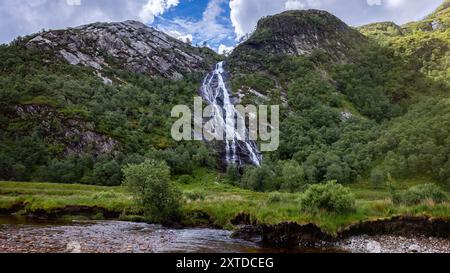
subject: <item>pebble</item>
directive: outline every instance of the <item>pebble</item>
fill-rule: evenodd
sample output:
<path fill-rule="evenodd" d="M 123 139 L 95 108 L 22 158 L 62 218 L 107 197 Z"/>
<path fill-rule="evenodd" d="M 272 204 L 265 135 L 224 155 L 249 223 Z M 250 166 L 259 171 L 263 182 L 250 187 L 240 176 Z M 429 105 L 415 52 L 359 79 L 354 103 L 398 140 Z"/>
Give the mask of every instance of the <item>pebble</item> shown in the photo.
<path fill-rule="evenodd" d="M 450 239 L 421 236 L 409 237 L 400 236 L 381 235 L 377 236 L 355 236 L 336 243 L 336 247 L 350 252 L 363 253 L 450 253 Z"/>
<path fill-rule="evenodd" d="M 202 229 L 195 229 L 175 230 L 162 228 L 161 226 L 138 223 L 114 221 L 90 221 L 88 222 L 78 222 L 63 226 L 53 225 L 41 226 L 25 225 L 0 225 L 0 253 L 71 253 L 75 252 L 90 253 L 149 253 L 160 252 L 164 253 L 171 252 L 250 252 L 259 247 L 252 243 L 235 240 L 230 238 L 231 232 L 222 230 Z"/>
<path fill-rule="evenodd" d="M 110 221 L 78 223 L 65 226 L 44 226 L 10 225 L 0 226 L 0 253 L 129 253 L 178 252 L 211 252 L 215 253 L 226 252 L 237 253 L 273 252 L 282 251 L 282 249 L 263 249 L 256 243 L 230 238 L 231 233 L 226 231 L 202 229 L 178 230 L 165 229 L 159 226 L 137 223 Z M 316 249 L 308 249 L 307 252 L 344 252 L 367 253 L 450 253 L 450 239 L 419 236 L 415 237 L 395 236 L 365 236 L 350 237 L 333 244 L 325 242 L 318 244 Z M 303 249 L 297 249 L 293 252 L 301 252 Z"/>

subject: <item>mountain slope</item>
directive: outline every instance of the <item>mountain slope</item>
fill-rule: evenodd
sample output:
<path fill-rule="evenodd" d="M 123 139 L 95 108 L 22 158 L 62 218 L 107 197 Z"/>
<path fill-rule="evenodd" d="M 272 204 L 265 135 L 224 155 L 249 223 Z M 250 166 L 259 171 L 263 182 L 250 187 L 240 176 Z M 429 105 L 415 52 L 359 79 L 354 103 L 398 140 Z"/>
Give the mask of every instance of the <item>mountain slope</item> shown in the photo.
<path fill-rule="evenodd" d="M 130 21 L 122 23 L 98 23 L 71 29 L 45 32 L 18 39 L 10 45 L 0 47 L 0 120 L 0 180 L 34 180 L 71 183 L 78 182 L 111 185 L 121 184 L 121 165 L 141 160 L 146 153 L 148 157 L 177 159 L 170 164 L 181 172 L 192 171 L 192 156 L 196 155 L 201 164 L 214 164 L 214 158 L 207 162 L 210 156 L 201 144 L 179 145 L 169 136 L 172 123 L 170 112 L 174 105 L 190 103 L 193 96 L 197 95 L 201 80 L 205 73 L 218 57 L 211 49 L 195 48 L 139 23 Z M 172 158 L 175 148 L 180 155 Z"/>
<path fill-rule="evenodd" d="M 420 21 L 408 23 L 402 26 L 398 26 L 393 23 L 376 23 L 360 27 L 359 30 L 367 36 L 376 40 L 381 44 L 395 50 L 396 54 L 408 61 L 411 70 L 418 70 L 428 77 L 433 80 L 441 81 L 448 86 L 450 86 L 450 14 L 450 5 L 447 0 L 433 13 Z"/>
<path fill-rule="evenodd" d="M 449 32 L 445 22 L 449 17 L 446 5 L 422 21 L 400 26 L 390 23 L 373 24 L 354 30 L 332 15 L 321 11 L 291 11 L 261 19 L 253 36 L 237 47 L 225 62 L 235 101 L 247 104 L 281 106 L 281 123 L 280 146 L 276 152 L 265 154 L 262 168 L 228 169 L 232 182 L 249 189 L 298 191 L 310 184 L 336 180 L 341 183 L 359 182 L 381 177 L 382 182 L 415 178 L 421 174 L 428 180 L 446 182 L 450 171 L 448 148 L 448 80 Z M 128 163 L 140 163 L 147 159 L 166 160 L 174 175 L 190 175 L 202 167 L 217 170 L 218 156 L 201 142 L 174 142 L 169 133 L 174 120 L 170 116 L 172 107 L 180 104 L 191 105 L 209 68 L 220 56 L 205 48 L 194 48 L 138 23 L 130 21 L 125 23 L 94 24 L 66 30 L 49 31 L 19 39 L 11 45 L 0 47 L 0 119 L 0 178 L 6 180 L 34 180 L 71 183 L 76 182 L 109 185 L 119 185 L 122 177 L 121 168 Z"/>
<path fill-rule="evenodd" d="M 228 65 L 232 75 L 232 87 L 243 103 L 262 104 L 282 104 L 280 146 L 277 152 L 265 155 L 265 172 L 273 172 L 282 177 L 280 170 L 293 159 L 299 166 L 299 173 L 303 173 L 303 183 L 316 183 L 331 180 L 346 183 L 370 178 L 372 173 L 382 173 L 384 182 L 387 178 L 396 179 L 407 177 L 407 172 L 396 172 L 396 165 L 389 164 L 389 159 L 406 157 L 419 158 L 426 154 L 425 147 L 439 147 L 446 142 L 441 135 L 430 132 L 426 138 L 429 142 L 424 146 L 417 144 L 415 152 L 405 152 L 399 142 L 397 148 L 386 148 L 384 141 L 409 123 L 414 123 L 415 112 L 430 106 L 428 98 L 447 96 L 449 90 L 446 83 L 448 47 L 447 30 L 444 23 L 430 31 L 416 30 L 412 27 L 401 27 L 389 22 L 372 24 L 359 29 L 359 33 L 327 13 L 313 11 L 292 11 L 262 19 L 255 32 L 248 40 L 237 47 L 228 60 Z M 416 161 L 410 168 L 423 169 L 432 160 L 437 163 L 436 169 L 447 170 L 448 157 L 436 152 L 434 157 Z M 445 126 L 447 114 L 441 106 L 440 114 L 434 111 L 433 126 Z M 418 130 L 406 130 L 399 141 L 410 143 L 417 137 Z M 420 44 L 428 46 L 429 51 L 422 51 L 409 41 L 412 36 Z M 380 42 L 381 37 L 386 40 L 406 37 L 398 45 Z M 439 10 L 439 19 L 426 19 L 426 24 L 432 25 L 433 20 L 446 21 Z M 446 177 L 435 174 L 432 179 L 446 181 Z M 427 38 L 429 34 L 434 32 L 440 37 Z"/>
<path fill-rule="evenodd" d="M 183 74 L 195 72 L 205 73 L 214 62 L 215 54 L 206 48 L 196 48 L 136 21 L 126 21 L 119 23 L 96 23 L 65 30 L 47 31 L 30 37 L 25 42 L 26 48 L 37 48 L 55 52 L 69 63 L 75 65 L 79 64 L 91 67 L 98 70 L 114 65 L 131 72 L 164 77 L 174 79 L 182 78 Z"/>
<path fill-rule="evenodd" d="M 335 62 L 344 63 L 351 61 L 352 56 L 357 48 L 366 42 L 364 37 L 358 32 L 348 26 L 335 16 L 325 11 L 315 10 L 297 10 L 295 11 L 288 11 L 261 19 L 258 23 L 256 30 L 250 37 L 250 38 L 238 46 L 232 53 L 231 59 L 236 62 L 240 61 L 245 62 L 247 57 L 260 53 L 266 57 L 270 55 L 309 56 L 319 51 L 324 52 L 329 58 Z"/>

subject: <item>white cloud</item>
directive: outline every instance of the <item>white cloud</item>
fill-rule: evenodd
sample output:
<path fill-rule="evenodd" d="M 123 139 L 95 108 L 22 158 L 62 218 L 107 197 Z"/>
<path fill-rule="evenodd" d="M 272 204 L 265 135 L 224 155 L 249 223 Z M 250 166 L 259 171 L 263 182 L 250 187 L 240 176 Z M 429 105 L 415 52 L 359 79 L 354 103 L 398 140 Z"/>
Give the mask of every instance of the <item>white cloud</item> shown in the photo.
<path fill-rule="evenodd" d="M 370 6 L 379 5 L 377 6 L 381 5 L 382 0 L 366 0 L 368 5 Z"/>
<path fill-rule="evenodd" d="M 404 0 L 230 0 L 230 5 L 231 11 L 230 16 L 237 38 L 242 37 L 248 33 L 252 32 L 255 28 L 259 19 L 265 16 L 276 14 L 289 9 L 310 9 L 310 8 L 327 10 L 340 18 L 350 25 L 357 26 L 373 22 L 386 21 L 393 21 L 400 24 L 419 19 L 433 11 L 443 0 L 412 0 L 408 1 Z"/>
<path fill-rule="evenodd" d="M 162 14 L 168 9 L 177 5 L 180 0 L 72 0 L 24 0 L 18 1 L 4 0 L 0 0 L 0 43 L 5 43 L 9 42 L 19 35 L 25 35 L 34 33 L 44 29 L 57 29 L 76 26 L 96 22 L 106 22 L 131 20 L 141 20 L 145 18 L 152 22 L 154 17 Z"/>
<path fill-rule="evenodd" d="M 197 20 L 193 19 L 179 18 L 175 18 L 171 20 L 167 20 L 162 18 L 158 21 L 157 27 L 167 33 L 171 34 L 174 30 L 179 32 L 188 34 L 192 36 L 194 40 L 201 44 L 206 43 L 217 49 L 221 41 L 225 39 L 234 39 L 234 34 L 233 29 L 229 28 L 224 22 L 230 19 L 224 17 L 225 8 L 228 0 L 210 0 L 207 5 L 203 13 L 201 18 Z"/>
<path fill-rule="evenodd" d="M 386 0 L 388 6 L 393 8 L 402 6 L 402 5 L 406 3 L 406 1 L 404 0 Z"/>
<path fill-rule="evenodd" d="M 232 23 L 235 29 L 235 32 L 238 38 L 239 38 L 252 31 L 253 31 L 256 26 L 257 21 L 261 18 L 268 15 L 272 15 L 283 11 L 287 9 L 288 2 L 291 2 L 291 4 L 299 1 L 283 0 L 276 1 L 270 0 L 230 0 L 230 7 L 231 11 L 230 16 Z"/>
<path fill-rule="evenodd" d="M 223 44 L 221 44 L 218 49 L 218 53 L 221 54 L 227 55 L 232 52 L 232 49 L 233 51 L 234 47 L 227 46 Z"/>
<path fill-rule="evenodd" d="M 399 7 L 404 4 L 405 4 L 406 1 L 404 0 L 366 0 L 368 5 L 373 6 L 379 6 L 383 4 L 383 3 L 387 5 L 388 7 L 393 8 Z"/>
<path fill-rule="evenodd" d="M 191 34 L 183 33 L 174 29 L 170 30 L 165 30 L 164 32 L 173 37 L 184 42 L 188 43 L 192 43 L 193 39 L 193 35 Z"/>
<path fill-rule="evenodd" d="M 301 1 L 297 0 L 288 0 L 285 4 L 285 8 L 288 10 L 300 9 L 304 9 L 305 6 Z"/>
<path fill-rule="evenodd" d="M 77 6 L 81 5 L 81 0 L 66 0 L 67 4 L 70 5 Z"/>
<path fill-rule="evenodd" d="M 98 0 L 94 1 L 76 0 L 24 0 L 18 1 L 4 0 L 0 0 L 0 43 L 9 42 L 17 36 L 31 34 L 44 29 L 57 29 L 76 26 L 99 21 L 123 21 L 129 19 L 139 20 L 139 11 L 146 2 L 146 0 L 137 0 L 133 1 L 123 0 Z"/>
<path fill-rule="evenodd" d="M 278 13 L 288 9 L 307 9 L 311 8 L 327 10 L 351 25 L 356 26 L 372 22 L 385 21 L 393 21 L 400 24 L 423 18 L 441 4 L 443 0 L 297 0 L 208 0 L 208 4 L 200 19 L 196 17 L 190 18 L 186 17 L 167 20 L 162 17 L 168 9 L 175 8 L 183 1 L 193 1 L 191 0 L 28 0 L 13 1 L 9 0 L 0 0 L 0 43 L 7 42 L 20 35 L 30 34 L 43 29 L 56 29 L 76 26 L 99 21 L 106 22 L 127 20 L 131 19 L 151 22 L 172 35 L 181 39 L 192 38 L 197 42 L 206 41 L 216 49 L 222 44 L 231 44 L 236 35 L 240 37 L 252 31 L 261 17 Z M 231 8 L 230 16 L 227 16 L 226 4 Z"/>
<path fill-rule="evenodd" d="M 167 10 L 178 5 L 179 4 L 179 0 L 148 0 L 148 2 L 143 6 L 141 12 L 140 10 L 139 16 L 144 22 L 149 23 L 153 23 L 155 16 L 158 16 L 162 14 Z"/>

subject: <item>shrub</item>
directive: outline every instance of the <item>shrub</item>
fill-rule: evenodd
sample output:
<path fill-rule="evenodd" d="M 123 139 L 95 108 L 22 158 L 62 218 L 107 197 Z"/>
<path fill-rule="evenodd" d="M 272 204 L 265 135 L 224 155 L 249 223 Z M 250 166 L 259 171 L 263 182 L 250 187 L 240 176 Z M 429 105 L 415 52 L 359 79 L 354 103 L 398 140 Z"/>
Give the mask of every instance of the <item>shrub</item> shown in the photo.
<path fill-rule="evenodd" d="M 251 167 L 247 167 L 244 174 L 242 178 L 242 186 L 248 189 L 260 192 L 273 191 L 280 189 L 277 184 L 277 180 L 274 172 L 271 167 L 267 164 L 263 164 L 260 168 Z"/>
<path fill-rule="evenodd" d="M 395 192 L 392 195 L 392 201 L 396 204 L 413 205 L 422 203 L 422 202 L 430 200 L 436 203 L 442 203 L 448 201 L 448 197 L 446 193 L 440 188 L 434 184 L 424 184 L 415 186 L 407 190 Z"/>
<path fill-rule="evenodd" d="M 291 160 L 282 163 L 281 189 L 287 191 L 291 192 L 295 192 L 299 191 L 306 185 L 305 178 L 304 170 L 295 160 Z"/>
<path fill-rule="evenodd" d="M 216 161 L 214 155 L 205 145 L 201 145 L 197 150 L 196 148 L 196 152 L 192 157 L 193 161 L 195 162 L 197 166 L 204 167 L 214 168 L 217 167 Z"/>
<path fill-rule="evenodd" d="M 114 186 L 119 186 L 122 178 L 121 168 L 116 160 L 108 158 L 109 157 L 104 157 L 99 160 L 95 165 L 93 171 L 93 180 L 95 185 Z"/>
<path fill-rule="evenodd" d="M 306 212 L 311 213 L 316 213 L 322 210 L 329 212 L 337 213 L 342 214 L 353 210 L 355 206 L 355 198 L 349 189 L 339 184 L 335 181 L 332 181 L 325 184 L 318 184 L 310 186 L 305 192 L 301 199 L 301 209 Z"/>
<path fill-rule="evenodd" d="M 180 199 L 181 194 L 170 180 L 170 170 L 166 163 L 152 160 L 147 160 L 143 163 L 138 165 L 129 165 L 123 169 L 124 176 L 125 178 L 123 183 L 134 196 L 139 206 L 141 206 L 144 212 L 145 217 L 152 222 L 159 223 L 169 222 L 178 220 L 181 206 Z"/>

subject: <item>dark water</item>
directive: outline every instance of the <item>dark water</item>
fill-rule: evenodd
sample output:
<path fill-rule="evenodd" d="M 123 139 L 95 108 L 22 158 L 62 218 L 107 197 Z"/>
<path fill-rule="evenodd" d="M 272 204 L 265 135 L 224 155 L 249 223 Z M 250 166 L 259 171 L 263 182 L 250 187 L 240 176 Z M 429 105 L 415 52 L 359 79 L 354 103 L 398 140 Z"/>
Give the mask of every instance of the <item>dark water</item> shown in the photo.
<path fill-rule="evenodd" d="M 280 249 L 263 247 L 260 243 L 231 238 L 231 232 L 226 230 L 204 229 L 168 229 L 161 226 L 138 223 L 114 221 L 42 221 L 11 217 L 0 217 L 0 252 L 18 252 L 59 253 L 72 252 L 95 253 L 127 253 L 131 252 L 138 253 L 263 253 L 286 252 L 333 252 L 333 249 L 306 249 L 302 248 Z"/>

